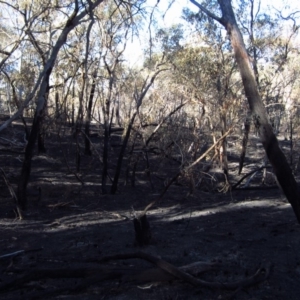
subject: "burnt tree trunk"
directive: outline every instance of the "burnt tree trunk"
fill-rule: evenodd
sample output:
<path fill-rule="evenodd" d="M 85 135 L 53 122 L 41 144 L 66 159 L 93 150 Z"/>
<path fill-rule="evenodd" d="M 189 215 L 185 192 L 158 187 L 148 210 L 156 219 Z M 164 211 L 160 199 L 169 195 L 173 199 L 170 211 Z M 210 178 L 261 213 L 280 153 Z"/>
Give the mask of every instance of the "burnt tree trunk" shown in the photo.
<path fill-rule="evenodd" d="M 111 103 L 113 94 L 114 82 L 116 78 L 115 74 L 116 68 L 120 61 L 117 57 L 111 66 L 107 65 L 106 56 L 104 59 L 104 63 L 109 76 L 108 93 L 104 103 L 102 107 L 104 122 L 104 130 L 103 153 L 103 158 L 102 181 L 102 193 L 107 194 L 107 188 L 108 166 L 108 161 L 109 141 L 111 133 L 111 129 L 113 116 L 113 112 L 110 111 L 111 107 Z"/>
<path fill-rule="evenodd" d="M 117 94 L 116 97 L 117 98 L 116 103 L 116 109 L 115 114 L 116 120 L 118 124 L 119 127 L 122 127 L 122 123 L 120 113 L 120 103 L 119 94 Z"/>
<path fill-rule="evenodd" d="M 111 194 L 115 194 L 117 190 L 122 164 L 125 153 L 130 136 L 131 131 L 134 124 L 135 118 L 139 111 L 139 109 L 142 104 L 143 100 L 149 89 L 160 72 L 164 71 L 164 69 L 160 69 L 155 72 L 152 76 L 147 84 L 145 81 L 145 85 L 139 96 L 137 96 L 136 101 L 137 106 L 135 111 L 130 119 L 126 133 L 122 145 L 120 153 L 118 159 L 117 166 L 114 178 L 111 189 Z"/>
<path fill-rule="evenodd" d="M 231 3 L 231 0 L 218 0 L 218 2 L 222 12 L 222 16 L 221 18 L 213 14 L 204 7 L 194 0 L 190 0 L 208 15 L 223 25 L 227 31 L 232 45 L 236 61 L 241 75 L 245 93 L 248 101 L 254 124 L 257 129 L 263 146 L 266 152 L 268 158 L 272 166 L 278 182 L 292 207 L 299 223 L 300 223 L 300 201 L 298 187 L 290 167 L 285 156 L 281 150 L 268 118 L 267 112 L 264 106 L 259 93 L 257 83 L 243 39 L 237 24 Z"/>
<path fill-rule="evenodd" d="M 108 120 L 105 120 L 104 125 L 104 132 L 103 151 L 103 160 L 102 179 L 102 192 L 103 194 L 107 194 L 107 185 L 108 169 L 108 151 L 109 143 L 110 131 L 109 124 Z"/>
<path fill-rule="evenodd" d="M 79 136 L 81 132 L 83 123 L 83 112 L 84 93 L 86 81 L 86 75 L 85 70 L 82 75 L 82 84 L 81 91 L 79 94 L 79 105 L 78 112 L 75 125 L 74 132 L 74 137 L 76 141 L 76 157 L 75 155 L 76 172 L 79 173 L 80 171 L 80 167 L 81 157 L 79 141 Z"/>
<path fill-rule="evenodd" d="M 44 116 L 43 116 L 40 121 L 38 137 L 38 154 L 42 154 L 47 152 L 47 150 L 45 146 L 45 131 L 44 120 Z"/>
<path fill-rule="evenodd" d="M 219 158 L 221 165 L 222 170 L 225 178 L 225 184 L 228 185 L 229 185 L 229 172 L 228 163 L 227 144 L 227 138 L 225 137 L 221 142 L 219 152 Z M 226 113 L 227 111 L 226 106 L 224 103 L 223 106 L 221 110 L 221 114 L 220 119 L 221 117 L 221 122 L 222 126 L 221 135 L 224 135 L 227 130 L 227 122 Z"/>
<path fill-rule="evenodd" d="M 134 218 L 133 223 L 134 223 L 135 235 L 136 242 L 138 246 L 145 246 L 149 244 L 152 238 L 152 236 L 149 222 L 147 219 L 147 218 L 146 214 L 143 214 L 143 215 L 137 218 Z"/>
<path fill-rule="evenodd" d="M 76 166 L 76 172 L 79 173 L 80 171 L 81 156 L 80 151 L 79 138 L 79 134 L 76 134 L 76 160 L 75 158 Z"/>
<path fill-rule="evenodd" d="M 45 140 L 45 135 L 46 131 L 45 124 L 45 116 L 47 112 L 47 110 L 46 106 L 45 106 L 42 111 L 40 117 L 38 132 L 38 154 L 41 154 L 46 153 Z M 49 102 L 48 101 L 49 87 L 49 82 L 48 80 L 47 84 L 45 96 L 45 103 Z"/>
<path fill-rule="evenodd" d="M 247 116 L 246 120 L 244 124 L 243 136 L 242 143 L 242 148 L 240 156 L 239 167 L 239 169 L 238 174 L 240 175 L 242 171 L 246 154 L 247 144 L 248 144 L 248 140 L 250 129 L 250 118 Z"/>
<path fill-rule="evenodd" d="M 33 153 L 34 148 L 37 137 L 39 133 L 40 125 L 42 117 L 46 104 L 46 96 L 45 98 L 46 87 L 43 89 L 43 83 L 47 87 L 50 74 L 52 69 L 45 75 L 44 83 L 43 81 L 40 91 L 41 95 L 38 95 L 38 103 L 34 117 L 32 126 L 25 151 L 24 159 L 22 167 L 21 174 L 18 185 L 17 195 L 18 201 L 19 206 L 24 210 L 26 209 L 27 201 L 27 196 L 26 192 L 29 179 L 31 171 L 31 164 Z"/>
<path fill-rule="evenodd" d="M 85 126 L 85 154 L 88 155 L 92 155 L 91 149 L 90 138 L 89 140 L 90 134 L 90 125 L 92 114 L 93 100 L 95 92 L 96 86 L 97 71 L 95 71 L 95 72 L 93 75 L 93 80 L 90 93 L 89 100 L 88 104 L 87 111 Z"/>
<path fill-rule="evenodd" d="M 108 162 L 109 142 L 111 130 L 110 123 L 110 110 L 111 92 L 112 88 L 113 78 L 111 78 L 110 82 L 110 86 L 109 95 L 105 101 L 104 108 L 103 106 L 104 126 L 104 131 L 103 152 L 103 159 L 102 180 L 102 192 L 103 194 L 107 194 L 107 187 L 108 167 Z"/>
<path fill-rule="evenodd" d="M 103 195 L 108 193 L 107 188 L 108 168 L 108 161 L 109 145 L 109 141 L 111 132 L 110 113 L 110 108 L 111 94 L 113 78 L 111 78 L 110 88 L 109 95 L 105 101 L 104 108 L 103 106 L 104 126 L 104 130 L 103 151 L 103 159 L 102 180 L 102 191 Z"/>
<path fill-rule="evenodd" d="M 57 120 L 61 117 L 60 114 L 61 116 L 61 111 L 59 98 L 59 94 L 57 90 L 55 92 L 55 119 Z"/>
<path fill-rule="evenodd" d="M 20 179 L 18 185 L 17 195 L 18 199 L 18 203 L 22 209 L 26 209 L 27 199 L 26 192 L 31 170 L 31 164 L 34 146 L 39 132 L 41 118 L 47 105 L 46 98 L 49 86 L 49 81 L 51 73 L 59 51 L 66 41 L 70 31 L 76 27 L 85 16 L 89 13 L 90 9 L 92 10 L 100 4 L 104 0 L 97 0 L 94 2 L 89 2 L 90 6 L 87 10 L 80 12 L 80 10 L 77 2 L 75 3 L 73 12 L 68 19 L 57 40 L 46 63 L 45 62 L 43 73 L 42 71 L 32 92 L 18 111 L 9 121 L 1 125 L 0 131 L 8 126 L 9 122 L 11 122 L 21 113 L 23 108 L 28 104 L 37 90 L 38 90 L 37 97 L 37 106 L 36 108 L 32 126 L 25 152 L 24 160 L 23 162 Z"/>
<path fill-rule="evenodd" d="M 117 190 L 119 178 L 120 176 L 122 164 L 125 153 L 130 136 L 132 128 L 137 112 L 135 112 L 131 118 L 130 122 L 127 128 L 126 132 L 121 148 L 120 153 L 118 157 L 117 165 L 116 169 L 115 174 L 111 188 L 111 194 L 115 194 Z"/>
<path fill-rule="evenodd" d="M 72 91 L 72 96 L 71 111 L 71 123 L 70 125 L 73 129 L 75 125 L 75 102 L 74 104 L 75 100 L 75 81 L 73 82 Z"/>
<path fill-rule="evenodd" d="M 293 144 L 293 124 L 292 117 L 290 117 L 290 138 L 289 136 L 290 140 L 290 164 L 293 165 L 293 149 L 294 151 L 293 147 L 294 149 Z"/>
<path fill-rule="evenodd" d="M 38 133 L 40 117 L 36 114 L 33 121 L 32 127 L 27 144 L 25 151 L 24 161 L 23 162 L 20 179 L 19 180 L 17 193 L 18 203 L 22 210 L 26 209 L 27 201 L 26 189 L 28 183 L 31 170 L 31 162 L 34 146 Z"/>

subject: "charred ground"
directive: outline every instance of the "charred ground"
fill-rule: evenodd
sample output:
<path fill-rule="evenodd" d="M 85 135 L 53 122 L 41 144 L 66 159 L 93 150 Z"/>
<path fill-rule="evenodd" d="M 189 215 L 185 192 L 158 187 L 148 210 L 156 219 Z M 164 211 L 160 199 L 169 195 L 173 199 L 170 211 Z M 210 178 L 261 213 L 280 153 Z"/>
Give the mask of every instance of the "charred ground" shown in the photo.
<path fill-rule="evenodd" d="M 124 184 L 125 172 L 116 195 L 101 195 L 101 129 L 94 127 L 92 141 L 95 147 L 92 156 L 81 156 L 81 169 L 78 174 L 80 181 L 75 175 L 75 144 L 70 127 L 64 126 L 59 129 L 63 139 L 59 139 L 56 130 L 50 130 L 46 140 L 47 153 L 43 155 L 34 155 L 31 178 L 28 188 L 28 207 L 23 221 L 17 220 L 14 210 L 15 206 L 3 178 L 1 178 L 0 205 L 1 236 L 0 241 L 0 298 L 5 299 L 100 299 L 207 299 L 299 299 L 300 289 L 300 229 L 292 210 L 277 186 L 261 186 L 261 172 L 257 173 L 249 188 L 221 193 L 216 180 L 223 176 L 212 168 L 205 180 L 193 190 L 193 194 L 188 196 L 190 189 L 187 179 L 181 179 L 170 187 L 164 198 L 147 213 L 151 228 L 152 238 L 150 245 L 140 248 L 135 243 L 133 222 L 134 212 L 139 213 L 160 194 L 168 179 L 174 175 L 178 166 L 177 162 L 152 152 L 150 156 L 151 173 L 145 171 L 145 163 L 142 159 L 136 172 L 135 188 Z M 195 262 L 213 263 L 214 267 L 198 276 L 203 280 L 220 283 L 231 282 L 251 277 L 260 267 L 272 266 L 267 280 L 249 287 L 231 291 L 192 286 L 175 278 L 164 281 L 143 281 L 142 272 L 155 267 L 141 259 L 122 259 L 101 263 L 100 259 L 108 255 L 134 253 L 139 251 L 149 253 L 179 267 Z M 1 135 L 0 162 L 9 182 L 16 190 L 24 153 L 23 128 L 18 121 Z M 252 136 L 248 152 L 246 166 L 242 175 L 237 176 L 238 154 L 236 147 L 236 139 L 229 139 L 230 180 L 234 184 L 246 173 L 257 167 L 263 156 L 263 151 L 256 138 Z M 120 138 L 118 134 L 111 139 L 112 151 L 110 163 L 112 176 Z M 288 146 L 288 141 L 281 140 L 283 149 Z M 2 256 L 23 250 L 12 256 Z"/>

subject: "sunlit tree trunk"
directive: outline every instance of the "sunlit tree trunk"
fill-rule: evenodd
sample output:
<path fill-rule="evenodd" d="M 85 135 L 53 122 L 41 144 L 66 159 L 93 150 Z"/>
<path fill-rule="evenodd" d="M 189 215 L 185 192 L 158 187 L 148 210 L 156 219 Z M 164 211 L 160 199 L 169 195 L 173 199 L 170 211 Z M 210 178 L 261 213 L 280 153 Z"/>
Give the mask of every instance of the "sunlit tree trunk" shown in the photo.
<path fill-rule="evenodd" d="M 290 167 L 285 156 L 280 148 L 272 127 L 268 119 L 267 113 L 260 96 L 256 80 L 242 36 L 237 24 L 230 0 L 218 0 L 222 13 L 222 17 L 221 18 L 213 14 L 200 4 L 193 0 L 190 1 L 192 2 L 208 15 L 223 25 L 228 33 L 234 53 L 237 64 L 241 75 L 245 93 L 248 101 L 254 124 L 258 131 L 260 138 L 269 160 L 272 166 L 278 182 L 292 207 L 299 223 L 300 223 L 300 201 L 298 187 Z"/>

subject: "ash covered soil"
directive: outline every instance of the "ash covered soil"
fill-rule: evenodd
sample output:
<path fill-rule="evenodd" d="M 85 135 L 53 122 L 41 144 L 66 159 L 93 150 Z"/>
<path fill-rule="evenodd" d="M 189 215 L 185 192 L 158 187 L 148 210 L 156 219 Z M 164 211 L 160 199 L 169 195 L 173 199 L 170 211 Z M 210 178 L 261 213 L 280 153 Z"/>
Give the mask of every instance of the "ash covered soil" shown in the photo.
<path fill-rule="evenodd" d="M 300 227 L 290 205 L 276 186 L 263 186 L 254 182 L 251 189 L 240 189 L 225 193 L 196 187 L 192 195 L 187 195 L 190 189 L 183 184 L 173 184 L 163 199 L 146 213 L 151 228 L 152 236 L 150 244 L 142 247 L 136 246 L 133 222 L 134 212 L 138 214 L 152 201 L 156 199 L 164 187 L 164 181 L 152 174 L 152 187 L 142 167 L 136 176 L 136 187 L 124 186 L 122 180 L 116 195 L 102 195 L 101 190 L 101 161 L 96 153 L 92 156 L 82 156 L 80 175 L 84 185 L 74 175 L 75 152 L 71 134 L 61 142 L 53 132 L 46 139 L 47 154 L 34 156 L 30 181 L 28 188 L 28 208 L 24 214 L 24 220 L 18 220 L 14 211 L 14 204 L 4 180 L 0 178 L 0 299 L 185 299 L 300 299 Z M 259 270 L 263 274 L 269 272 L 266 280 L 230 290 L 218 287 L 195 286 L 173 277 L 157 281 L 158 267 L 140 258 L 122 259 L 113 259 L 106 262 L 100 261 L 104 257 L 117 254 L 138 253 L 142 251 L 162 259 L 177 267 L 185 266 L 199 261 L 210 267 L 196 277 L 204 281 L 223 284 L 249 279 Z M 16 189 L 23 159 L 22 138 L 22 126 L 18 123 L 1 134 L 0 151 L 0 164 L 12 186 Z M 249 149 L 249 161 L 242 175 L 236 175 L 237 161 L 229 161 L 234 184 L 255 165 L 258 157 L 263 157 L 262 149 L 257 150 L 255 140 Z M 146 280 L 141 276 L 153 268 L 155 275 Z M 100 149 L 101 140 L 95 137 L 94 145 Z M 158 163 L 154 156 L 152 164 Z M 41 195 L 37 192 L 40 187 Z"/>

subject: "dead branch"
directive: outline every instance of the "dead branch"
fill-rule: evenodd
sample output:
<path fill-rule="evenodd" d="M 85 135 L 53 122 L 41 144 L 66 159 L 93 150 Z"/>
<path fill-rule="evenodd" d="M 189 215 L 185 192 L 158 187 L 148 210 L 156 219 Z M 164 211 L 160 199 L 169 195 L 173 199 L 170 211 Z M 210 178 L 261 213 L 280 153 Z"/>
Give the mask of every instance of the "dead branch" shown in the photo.
<path fill-rule="evenodd" d="M 235 188 L 235 190 L 243 191 L 245 190 L 262 191 L 270 190 L 279 189 L 279 186 L 277 185 L 274 185 L 270 186 L 250 186 L 238 188 Z"/>
<path fill-rule="evenodd" d="M 8 258 L 14 257 L 24 253 L 26 251 L 24 250 L 20 250 L 10 253 L 0 256 L 0 260 L 2 260 Z"/>
<path fill-rule="evenodd" d="M 141 283 L 154 282 L 160 282 L 174 280 L 174 276 L 169 273 L 166 272 L 160 268 L 152 268 L 143 271 L 135 275 L 130 276 L 124 278 L 124 281 L 137 282 Z M 195 262 L 178 268 L 182 271 L 190 274 L 196 276 L 200 274 L 211 270 L 214 270 L 221 264 L 217 262 Z"/>
<path fill-rule="evenodd" d="M 166 272 L 172 275 L 176 278 L 180 279 L 194 286 L 199 287 L 205 287 L 213 289 L 223 289 L 234 290 L 254 285 L 267 279 L 270 273 L 270 266 L 263 267 L 259 269 L 251 276 L 247 278 L 237 281 L 229 283 L 209 282 L 196 278 L 189 274 L 183 271 L 171 264 L 159 258 L 144 252 L 133 252 L 135 253 L 120 254 L 104 257 L 99 261 L 106 262 L 111 260 L 122 259 L 132 259 L 136 258 L 143 259 L 154 264 Z"/>
<path fill-rule="evenodd" d="M 248 173 L 241 178 L 238 182 L 233 185 L 231 189 L 233 190 L 237 188 L 243 181 L 246 178 L 257 172 L 262 170 L 268 167 L 264 166 L 261 166 L 263 167 L 260 167 Z"/>
<path fill-rule="evenodd" d="M 10 281 L 0 286 L 0 292 L 4 292 L 13 289 L 21 288 L 25 284 L 31 281 L 39 280 L 43 278 L 51 278 L 55 279 L 64 278 L 85 278 L 89 280 L 76 287 L 86 288 L 92 284 L 96 280 L 97 282 L 108 279 L 118 279 L 122 278 L 122 282 L 140 282 L 167 281 L 175 278 L 173 276 L 159 268 L 153 268 L 145 270 L 141 270 L 136 268 L 108 267 L 109 266 L 99 267 L 95 267 L 89 268 L 85 267 L 79 268 L 57 269 L 35 269 L 16 279 Z M 206 271 L 215 269 L 219 265 L 216 261 L 211 263 L 205 262 L 196 262 L 191 264 L 180 267 L 179 269 L 190 274 L 197 275 Z M 21 250 L 7 255 L 11 256 L 12 255 L 19 255 L 28 251 Z M 37 251 L 41 249 L 30 250 L 33 251 Z M 4 254 L 5 258 L 9 256 L 5 255 Z M 18 268 L 18 274 L 20 271 Z M 13 270 L 9 271 L 13 273 Z M 66 291 L 64 288 L 62 291 Z"/>
<path fill-rule="evenodd" d="M 37 248 L 37 249 L 21 250 L 20 250 L 10 253 L 5 254 L 0 256 L 0 260 L 3 260 L 9 258 L 15 257 L 21 254 L 27 253 L 29 252 L 33 252 L 43 250 L 43 248 Z"/>
<path fill-rule="evenodd" d="M 13 141 L 2 137 L 0 137 L 0 139 L 4 140 L 5 141 L 18 147 L 23 147 L 23 149 L 26 145 L 26 143 L 23 144 L 18 142 Z"/>
<path fill-rule="evenodd" d="M 207 156 L 209 152 L 213 149 L 232 131 L 233 127 L 232 127 L 224 134 L 210 147 L 197 159 L 192 163 L 178 172 L 168 183 L 162 192 L 157 199 L 156 199 L 149 204 L 148 204 L 144 210 L 141 214 L 140 217 L 146 214 L 149 209 L 154 205 L 161 200 L 173 182 L 175 182 L 178 177 L 192 168 L 196 165 Z"/>
<path fill-rule="evenodd" d="M 174 279 L 179 279 L 198 287 L 206 287 L 212 289 L 219 289 L 238 290 L 261 282 L 267 279 L 270 273 L 270 266 L 268 266 L 258 269 L 255 274 L 247 278 L 230 283 L 208 282 L 197 278 L 191 275 L 197 275 L 206 271 L 214 269 L 219 266 L 219 262 L 213 263 L 198 262 L 179 268 L 159 258 L 144 252 L 136 252 L 134 253 L 120 254 L 104 257 L 95 261 L 102 263 L 113 260 L 120 259 L 143 259 L 156 265 L 160 269 L 152 269 L 140 271 L 136 268 L 127 268 L 106 266 L 80 267 L 74 268 L 70 267 L 66 268 L 38 268 L 28 271 L 28 269 L 24 270 L 25 274 L 14 279 L 7 281 L 0 285 L 0 293 L 5 293 L 12 289 L 16 290 L 23 287 L 23 285 L 33 281 L 38 281 L 44 278 L 50 278 L 54 279 L 65 278 L 79 278 L 83 280 L 80 284 L 70 290 L 85 289 L 92 284 L 105 280 L 112 279 L 121 279 L 126 282 L 164 281 Z M 59 288 L 51 292 L 47 297 L 67 290 L 63 288 Z M 17 273 L 21 272 L 18 268 Z M 12 269 L 10 273 L 14 272 Z"/>

